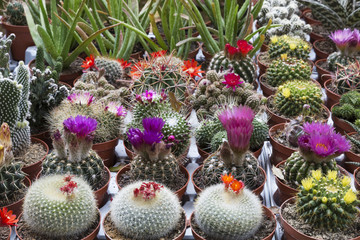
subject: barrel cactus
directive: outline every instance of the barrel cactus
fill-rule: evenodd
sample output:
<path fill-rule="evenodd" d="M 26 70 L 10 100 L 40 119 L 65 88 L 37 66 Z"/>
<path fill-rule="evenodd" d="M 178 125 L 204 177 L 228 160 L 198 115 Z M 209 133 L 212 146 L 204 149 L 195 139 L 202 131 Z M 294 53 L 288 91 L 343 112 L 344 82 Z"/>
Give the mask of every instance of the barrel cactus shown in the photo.
<path fill-rule="evenodd" d="M 337 117 L 350 122 L 354 123 L 357 121 L 356 120 L 360 119 L 360 93 L 356 91 L 350 91 L 341 96 L 340 100 L 340 104 L 333 107 L 332 110 L 332 114 Z"/>
<path fill-rule="evenodd" d="M 330 171 L 325 174 L 318 170 L 312 172 L 308 178 L 302 180 L 299 192 L 296 197 L 296 208 L 302 219 L 307 223 L 316 228 L 321 228 L 332 232 L 341 231 L 347 228 L 353 224 L 359 213 L 359 211 L 357 207 L 360 203 L 355 192 L 354 193 L 350 186 L 351 178 L 346 175 L 339 179 L 337 171 Z"/>
<path fill-rule="evenodd" d="M 155 182 L 135 182 L 121 189 L 116 195 L 111 203 L 110 216 L 117 230 L 123 235 L 132 239 L 159 239 L 164 237 L 168 234 L 176 229 L 177 225 L 181 219 L 182 209 L 176 195 L 169 189 Z"/>
<path fill-rule="evenodd" d="M 93 224 L 97 219 L 98 215 L 98 211 L 96 207 L 96 203 L 92 189 L 82 178 L 63 175 L 53 175 L 42 177 L 35 182 L 29 189 L 25 197 L 23 209 L 23 217 L 25 222 L 34 233 L 50 238 L 66 238 L 75 239 L 82 236 Z"/>
<path fill-rule="evenodd" d="M 214 70 L 217 72 L 228 71 L 226 70 L 232 69 L 233 72 L 238 75 L 246 82 L 251 83 L 255 81 L 256 77 L 256 69 L 252 59 L 247 55 L 254 47 L 245 40 L 239 40 L 237 43 L 237 48 L 232 46 L 228 44 L 225 45 L 225 50 L 215 55 L 212 59 L 209 66 L 209 70 Z"/>
<path fill-rule="evenodd" d="M 274 36 L 270 39 L 269 50 L 268 52 L 269 54 L 270 59 L 275 59 L 280 58 L 282 54 L 287 54 L 288 57 L 294 57 L 300 59 L 307 60 L 309 57 L 310 52 L 311 48 L 310 44 L 304 40 L 298 37 L 292 36 L 285 35 L 281 36 Z"/>
<path fill-rule="evenodd" d="M 333 79 L 333 84 L 335 87 L 338 93 L 341 95 L 350 91 L 356 91 L 360 92 L 360 63 L 357 61 L 346 66 L 339 66 Z"/>
<path fill-rule="evenodd" d="M 294 152 L 286 161 L 284 168 L 284 177 L 287 182 L 294 186 L 300 185 L 302 180 L 310 176 L 311 176 L 311 171 L 320 169 L 324 174 L 332 170 L 339 171 L 334 158 L 349 150 L 350 148 L 350 143 L 341 135 L 335 132 L 334 128 L 329 125 L 316 122 L 312 123 L 305 123 L 303 126 L 303 133 L 298 139 L 299 151 Z"/>
<path fill-rule="evenodd" d="M 249 239 L 257 232 L 261 225 L 263 220 L 263 212 L 261 203 L 259 199 L 256 195 L 246 188 L 242 181 L 237 181 L 231 174 L 222 176 L 224 184 L 219 184 L 206 188 L 197 199 L 195 203 L 195 207 L 194 218 L 200 229 L 208 236 L 215 239 L 226 239 L 230 240 Z"/>
<path fill-rule="evenodd" d="M 9 3 L 8 2 L 5 13 L 5 18 L 10 24 L 14 25 L 23 26 L 27 25 L 27 23 L 23 6 L 21 2 L 19 1 L 13 1 Z"/>

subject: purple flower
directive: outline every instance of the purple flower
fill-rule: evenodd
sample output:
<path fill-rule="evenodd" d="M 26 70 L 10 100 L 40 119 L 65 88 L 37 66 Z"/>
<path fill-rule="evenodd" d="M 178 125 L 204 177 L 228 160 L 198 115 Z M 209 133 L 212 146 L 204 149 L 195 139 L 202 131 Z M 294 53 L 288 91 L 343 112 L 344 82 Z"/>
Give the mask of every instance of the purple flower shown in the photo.
<path fill-rule="evenodd" d="M 143 134 L 143 138 L 144 142 L 145 143 L 151 146 L 155 143 L 159 143 L 162 140 L 163 136 L 162 132 L 148 131 L 145 130 Z"/>
<path fill-rule="evenodd" d="M 224 76 L 225 81 L 221 82 L 226 85 L 226 88 L 231 88 L 229 87 L 233 88 L 234 93 L 236 91 L 236 87 L 238 87 L 241 83 L 242 85 L 243 81 L 240 81 L 240 76 L 236 74 L 232 73 L 229 73 Z"/>
<path fill-rule="evenodd" d="M 107 106 L 105 107 L 105 111 L 108 111 L 114 114 L 116 114 L 116 116 L 120 117 L 124 117 L 126 115 L 126 111 L 124 107 L 120 105 L 120 106 L 118 105 L 114 102 L 109 102 Z"/>
<path fill-rule="evenodd" d="M 310 151 L 310 146 L 309 142 L 310 140 L 310 136 L 308 135 L 301 135 L 300 137 L 299 135 L 298 142 L 299 148 L 303 150 L 304 151 Z"/>
<path fill-rule="evenodd" d="M 154 117 L 155 118 L 146 118 L 142 120 L 142 124 L 144 128 L 145 131 L 154 132 L 161 132 L 162 129 L 165 123 L 165 122 L 162 118 L 158 118 Z"/>
<path fill-rule="evenodd" d="M 350 150 L 351 146 L 350 142 L 343 136 L 341 134 L 337 133 L 336 133 L 332 135 L 332 138 L 334 142 L 337 147 L 337 149 L 336 153 L 340 155 L 341 154 Z"/>
<path fill-rule="evenodd" d="M 353 32 L 349 29 L 348 28 L 341 30 L 337 30 L 331 33 L 329 37 L 336 45 L 338 49 L 342 52 L 344 52 L 349 45 L 350 42 L 353 38 Z"/>
<path fill-rule="evenodd" d="M 137 128 L 130 128 L 127 134 L 129 142 L 136 148 L 138 148 L 142 145 L 144 141 L 143 140 L 143 133 Z"/>
<path fill-rule="evenodd" d="M 84 92 L 86 93 L 74 93 L 68 96 L 67 98 L 70 103 L 76 104 L 85 105 L 89 106 L 94 100 L 94 97 L 88 92 Z"/>
<path fill-rule="evenodd" d="M 308 134 L 317 134 L 324 135 L 329 134 L 334 132 L 334 128 L 331 126 L 330 125 L 319 122 L 314 122 L 310 123 L 306 122 L 303 126 L 303 131 Z"/>
<path fill-rule="evenodd" d="M 355 50 L 355 51 L 360 52 L 360 30 L 356 29 L 354 29 L 353 34 L 353 38 L 352 45 L 354 46 Z"/>
<path fill-rule="evenodd" d="M 323 157 L 327 157 L 334 154 L 336 151 L 336 147 L 333 140 L 332 140 L 330 135 L 313 135 L 309 140 L 309 144 L 312 152 L 313 152 L 318 156 Z"/>
<path fill-rule="evenodd" d="M 146 90 L 143 94 L 142 92 L 142 97 L 150 103 L 151 103 L 155 96 L 156 96 L 156 92 L 155 92 L 151 90 Z"/>
<path fill-rule="evenodd" d="M 89 117 L 79 115 L 74 118 L 72 116 L 64 121 L 63 123 L 65 131 L 68 131 L 75 134 L 79 138 L 84 138 L 91 133 L 95 131 L 97 126 L 97 122 L 96 120 Z"/>

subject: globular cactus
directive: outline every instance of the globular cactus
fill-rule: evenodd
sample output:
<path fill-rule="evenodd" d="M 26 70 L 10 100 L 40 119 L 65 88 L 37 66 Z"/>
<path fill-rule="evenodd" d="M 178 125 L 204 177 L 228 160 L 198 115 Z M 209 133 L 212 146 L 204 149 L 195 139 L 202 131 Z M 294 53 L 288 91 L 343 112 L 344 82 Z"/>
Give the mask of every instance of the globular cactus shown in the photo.
<path fill-rule="evenodd" d="M 222 177 L 225 184 L 219 184 L 206 188 L 197 199 L 195 203 L 195 207 L 194 218 L 200 229 L 208 236 L 215 239 L 225 239 L 230 240 L 249 239 L 257 232 L 261 225 L 263 220 L 263 212 L 261 203 L 258 197 L 244 186 L 243 182 L 237 180 L 230 174 Z"/>
<path fill-rule="evenodd" d="M 350 122 L 355 123 L 356 120 L 360 119 L 360 110 L 359 112 L 360 106 L 360 93 L 356 91 L 350 91 L 341 96 L 339 105 L 334 106 L 332 110 L 332 114 L 337 117 L 346 120 Z"/>
<path fill-rule="evenodd" d="M 126 237 L 133 239 L 161 239 L 171 232 L 176 229 L 177 225 L 181 219 L 182 209 L 176 195 L 169 189 L 155 182 L 135 182 L 121 189 L 114 198 L 111 203 L 110 216 L 117 230 Z"/>
<path fill-rule="evenodd" d="M 294 148 L 298 147 L 298 139 L 300 135 L 301 135 L 303 131 L 303 127 L 302 127 L 305 122 L 312 122 L 312 118 L 310 116 L 306 116 L 306 114 L 302 115 L 301 115 L 294 119 L 291 119 L 290 122 L 286 123 L 284 127 L 284 131 L 286 139 L 290 146 Z"/>
<path fill-rule="evenodd" d="M 312 32 L 312 28 L 310 24 L 308 24 L 302 19 L 297 15 L 292 15 L 290 19 L 286 19 L 276 18 L 272 21 L 273 24 L 277 24 L 282 25 L 282 27 L 272 28 L 267 31 L 265 35 L 266 39 L 266 41 L 268 41 L 274 36 L 288 35 L 289 36 L 300 37 L 300 38 L 305 40 L 308 35 Z"/>
<path fill-rule="evenodd" d="M 311 48 L 310 44 L 304 40 L 298 37 L 294 37 L 286 35 L 281 35 L 283 36 L 274 36 L 270 39 L 269 50 L 268 52 L 270 59 L 275 59 L 280 58 L 282 54 L 287 54 L 287 57 L 294 57 L 300 59 L 307 60 L 309 57 L 310 52 Z"/>
<path fill-rule="evenodd" d="M 310 113 L 315 114 L 320 112 L 322 108 L 321 104 L 323 103 L 321 97 L 322 95 L 320 87 L 313 82 L 307 81 L 293 80 L 295 81 L 290 81 L 280 86 L 279 86 L 274 98 L 274 104 L 277 111 L 287 117 L 294 117 L 300 115 L 303 111 L 304 105 L 308 105 L 310 109 L 309 110 Z"/>
<path fill-rule="evenodd" d="M 216 118 L 214 119 L 206 119 L 202 121 L 195 131 L 195 137 L 197 145 L 202 149 L 206 151 L 212 150 L 211 145 L 212 139 L 214 138 L 217 133 L 224 131 L 224 129 L 220 121 Z M 222 138 L 221 141 L 222 143 Z"/>
<path fill-rule="evenodd" d="M 287 58 L 287 54 L 283 54 L 281 59 L 273 60 L 266 72 L 266 79 L 268 84 L 273 87 L 277 87 L 283 84 L 288 81 L 295 80 L 310 80 L 310 75 L 311 77 L 312 70 L 309 64 L 305 61 L 301 59 L 291 58 Z"/>
<path fill-rule="evenodd" d="M 254 82 L 256 78 L 256 70 L 255 66 L 251 57 L 247 56 L 249 52 L 253 49 L 253 46 L 249 44 L 244 40 L 239 40 L 237 44 L 238 48 L 233 47 L 229 44 L 226 43 L 225 50 L 221 52 L 216 54 L 212 59 L 209 65 L 209 70 L 215 70 L 216 72 L 220 72 L 230 70 L 241 77 L 241 79 L 248 83 Z"/>
<path fill-rule="evenodd" d="M 348 136 L 350 135 L 346 134 L 347 139 L 351 142 L 351 151 L 354 152 L 359 152 L 360 150 L 360 142 L 357 138 L 353 136 Z M 355 123 L 355 124 L 348 122 L 354 129 L 358 136 L 360 133 L 360 126 L 359 122 L 360 120 L 357 120 Z"/>
<path fill-rule="evenodd" d="M 8 3 L 6 8 L 5 15 L 6 20 L 11 24 L 14 25 L 24 26 L 27 25 L 26 17 L 25 16 L 24 9 L 21 2 L 17 1 L 13 1 L 9 3 Z"/>
<path fill-rule="evenodd" d="M 1 73 L 3 77 L 9 77 L 10 73 L 9 63 L 10 61 L 10 53 L 9 55 L 11 45 L 13 40 L 15 39 L 15 35 L 14 34 L 10 34 L 6 37 L 4 36 L 2 32 L 0 32 L 0 73 Z"/>
<path fill-rule="evenodd" d="M 347 66 L 339 66 L 335 75 L 335 77 L 333 81 L 333 85 L 334 85 L 338 93 L 342 95 L 343 94 L 350 91 L 356 91 L 360 92 L 360 64 L 357 60 L 355 62 Z"/>
<path fill-rule="evenodd" d="M 341 231 L 353 225 L 359 213 L 359 211 L 357 207 L 360 203 L 355 192 L 351 188 L 351 178 L 347 176 L 344 176 L 340 179 L 337 171 L 330 171 L 326 173 L 323 173 L 319 170 L 312 172 L 311 176 L 303 180 L 296 198 L 296 209 L 302 219 L 307 223 L 316 228 L 320 228 L 332 232 Z"/>
<path fill-rule="evenodd" d="M 115 59 L 111 59 L 103 57 L 96 57 L 95 60 L 95 64 L 98 69 L 102 69 L 102 67 L 105 71 L 105 75 L 104 76 L 109 83 L 117 87 L 129 87 L 129 83 L 128 81 L 124 81 L 125 71 L 120 61 L 119 61 Z"/>
<path fill-rule="evenodd" d="M 25 197 L 23 209 L 23 217 L 25 222 L 33 232 L 42 236 L 49 238 L 64 238 L 75 239 L 82 236 L 93 224 L 97 219 L 98 215 L 98 211 L 96 207 L 96 203 L 92 189 L 82 178 L 63 175 L 52 175 L 50 176 L 42 177 L 32 184 Z"/>

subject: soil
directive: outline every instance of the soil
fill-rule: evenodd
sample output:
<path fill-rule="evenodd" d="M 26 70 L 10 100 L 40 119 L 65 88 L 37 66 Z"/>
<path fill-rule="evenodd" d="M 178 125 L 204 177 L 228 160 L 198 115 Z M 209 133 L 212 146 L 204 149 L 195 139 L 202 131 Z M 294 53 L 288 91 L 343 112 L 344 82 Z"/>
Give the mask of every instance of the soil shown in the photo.
<path fill-rule="evenodd" d="M 259 229 L 253 237 L 248 239 L 249 240 L 259 240 L 263 239 L 271 234 L 274 230 L 276 223 L 276 221 L 275 220 L 268 217 L 266 217 Z M 194 231 L 199 235 L 207 240 L 214 240 L 214 238 L 212 238 L 206 235 L 199 227 L 196 222 L 194 216 L 191 220 L 191 225 Z"/>
<path fill-rule="evenodd" d="M 106 185 L 109 179 L 109 176 L 107 171 L 105 170 L 104 170 L 101 181 L 95 186 L 92 186 L 93 190 L 96 191 L 100 189 Z"/>
<path fill-rule="evenodd" d="M 23 219 L 24 218 L 20 218 L 19 222 L 16 224 L 18 225 L 17 230 L 17 234 L 24 240 L 69 240 L 70 238 L 68 237 L 59 238 L 53 237 L 49 238 L 45 236 L 39 235 L 38 234 L 33 232 Z M 96 229 L 98 225 L 100 220 L 99 216 L 98 215 L 97 219 L 89 229 L 78 237 L 72 237 L 71 236 L 71 240 L 80 240 L 89 235 Z"/>
<path fill-rule="evenodd" d="M 10 232 L 9 228 L 6 226 L 4 227 L 0 227 L 0 240 L 7 240 L 8 236 Z"/>
<path fill-rule="evenodd" d="M 105 219 L 104 222 L 104 230 L 109 237 L 113 240 L 134 240 L 131 238 L 125 237 L 115 226 L 113 222 L 111 221 L 110 214 L 108 214 Z M 176 228 L 166 236 L 158 240 L 172 240 L 180 235 L 183 231 L 185 227 L 185 223 L 186 219 L 185 213 L 183 212 L 180 220 Z"/>
<path fill-rule="evenodd" d="M 325 29 L 324 28 L 322 25 L 315 24 L 311 25 L 311 26 L 313 30 L 312 30 L 313 32 L 322 36 L 326 39 L 329 36 L 330 32 Z"/>
<path fill-rule="evenodd" d="M 16 157 L 15 160 L 17 162 L 24 163 L 26 167 L 37 162 L 41 160 L 46 154 L 46 150 L 42 144 L 38 143 L 31 143 L 28 149 L 25 154 Z"/>
<path fill-rule="evenodd" d="M 260 53 L 259 57 L 259 61 L 266 66 L 269 66 L 271 64 L 272 60 L 270 58 L 268 53 L 266 52 L 262 53 Z"/>
<path fill-rule="evenodd" d="M 286 134 L 284 130 L 285 129 L 277 129 L 276 131 L 271 133 L 271 135 L 274 139 L 277 142 L 289 148 L 296 150 L 297 147 L 295 147 L 291 145 L 290 144 L 287 140 L 286 138 Z"/>
<path fill-rule="evenodd" d="M 350 226 L 349 225 L 347 229 L 343 229 L 339 232 L 333 232 L 326 230 L 318 229 L 314 228 L 309 224 L 304 222 L 300 217 L 296 210 L 296 205 L 287 203 L 282 210 L 282 215 L 285 220 L 294 228 L 300 232 L 306 235 L 317 239 L 326 240 L 345 240 L 352 239 L 359 236 L 360 228 L 360 219 L 358 216 L 356 219 L 354 225 Z"/>
<path fill-rule="evenodd" d="M 316 47 L 320 50 L 328 54 L 330 54 L 336 51 L 336 46 L 332 41 L 328 40 L 329 41 L 320 41 L 315 43 L 315 47 Z"/>
<path fill-rule="evenodd" d="M 133 49 L 132 53 L 136 53 L 141 52 L 144 50 L 141 44 L 140 43 L 136 43 Z"/>

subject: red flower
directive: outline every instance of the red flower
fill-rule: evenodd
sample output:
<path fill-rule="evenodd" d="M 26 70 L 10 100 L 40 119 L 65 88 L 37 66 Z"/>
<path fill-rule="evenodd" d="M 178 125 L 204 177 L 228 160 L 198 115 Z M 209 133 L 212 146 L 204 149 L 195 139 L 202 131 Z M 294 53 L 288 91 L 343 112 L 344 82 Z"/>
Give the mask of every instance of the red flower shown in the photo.
<path fill-rule="evenodd" d="M 142 76 L 142 72 L 147 68 L 149 67 L 149 63 L 145 61 L 140 61 L 138 62 L 131 67 L 131 69 L 130 74 L 133 80 L 137 80 L 138 79 Z"/>
<path fill-rule="evenodd" d="M 73 192 L 76 187 L 77 189 L 77 183 L 73 181 L 68 181 L 66 185 L 60 188 L 60 190 L 64 193 L 68 195 L 71 195 Z"/>
<path fill-rule="evenodd" d="M 94 66 L 95 66 L 95 60 L 93 55 L 90 55 L 90 57 L 88 57 L 84 60 L 86 61 L 83 61 L 83 65 L 80 66 L 83 68 L 84 68 L 84 70 L 88 69 Z"/>
<path fill-rule="evenodd" d="M 232 87 L 234 92 L 235 92 L 237 86 L 243 83 L 243 81 L 240 81 L 240 76 L 237 75 L 233 73 L 229 73 L 224 76 L 225 80 L 225 81 L 221 82 L 226 85 L 227 89 L 228 88 Z"/>
<path fill-rule="evenodd" d="M 245 40 L 238 40 L 237 42 L 238 50 L 244 58 L 248 53 L 250 52 L 248 51 L 251 51 L 254 47 Z"/>
<path fill-rule="evenodd" d="M 234 178 L 231 174 L 230 172 L 229 175 L 227 174 L 221 176 L 221 179 L 225 185 L 226 190 L 230 185 L 234 179 Z"/>
<path fill-rule="evenodd" d="M 239 52 L 238 48 L 231 46 L 228 42 L 225 46 L 225 52 L 229 54 L 229 57 L 231 57 L 235 55 Z"/>
<path fill-rule="evenodd" d="M 133 64 L 129 63 L 123 59 L 119 59 L 117 60 L 121 65 L 124 69 L 125 69 L 131 66 Z"/>
<path fill-rule="evenodd" d="M 137 197 L 140 195 L 142 195 L 143 199 L 147 200 L 152 199 L 156 196 L 156 191 L 160 191 L 161 188 L 163 188 L 163 186 L 154 182 L 147 182 L 149 183 L 143 182 L 140 188 L 136 188 L 133 192 L 135 197 Z"/>
<path fill-rule="evenodd" d="M 6 207 L 5 207 L 1 210 L 0 208 L 0 227 L 9 226 L 17 226 L 15 225 L 18 221 L 18 219 L 16 219 L 16 215 L 12 214 L 13 212 L 11 210 L 9 211 L 8 212 Z"/>
<path fill-rule="evenodd" d="M 164 56 L 167 52 L 166 50 L 162 50 L 160 51 L 151 53 L 151 56 L 154 58 L 160 57 Z"/>
<path fill-rule="evenodd" d="M 204 73 L 204 71 L 201 71 L 201 65 L 199 66 L 196 65 L 198 64 L 193 58 L 192 60 L 184 61 L 184 65 L 182 66 L 182 70 L 188 74 L 193 78 L 197 76 L 199 76 L 200 73 Z"/>
<path fill-rule="evenodd" d="M 72 180 L 73 176 L 69 175 L 69 176 L 64 177 L 64 181 L 66 182 L 70 182 Z"/>
<path fill-rule="evenodd" d="M 235 179 L 230 185 L 230 189 L 236 193 L 236 194 L 240 192 L 244 187 L 244 183 L 241 181 L 239 181 Z"/>

